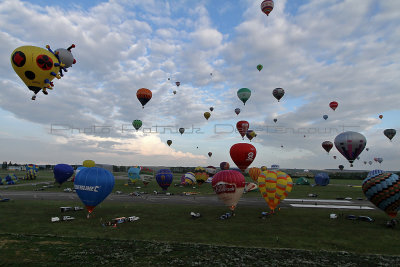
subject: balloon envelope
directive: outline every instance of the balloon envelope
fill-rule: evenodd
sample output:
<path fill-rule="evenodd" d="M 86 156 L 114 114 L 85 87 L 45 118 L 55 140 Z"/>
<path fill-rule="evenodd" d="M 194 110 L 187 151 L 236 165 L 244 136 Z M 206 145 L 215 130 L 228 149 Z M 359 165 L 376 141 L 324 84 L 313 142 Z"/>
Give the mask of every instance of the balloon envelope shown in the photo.
<path fill-rule="evenodd" d="M 67 164 L 58 164 L 54 167 L 53 171 L 55 180 L 56 180 L 60 185 L 69 179 L 74 174 L 74 170 L 73 167 Z"/>
<path fill-rule="evenodd" d="M 150 101 L 152 97 L 152 93 L 149 89 L 145 88 L 141 88 L 139 89 L 138 89 L 136 94 L 138 99 L 142 105 L 142 108 Z"/>
<path fill-rule="evenodd" d="M 253 145 L 245 143 L 237 143 L 232 146 L 230 150 L 230 155 L 233 161 L 241 171 L 243 171 L 252 163 L 256 156 L 256 149 Z"/>
<path fill-rule="evenodd" d="M 326 121 L 328 119 L 328 115 L 323 115 L 323 117 Z"/>
<path fill-rule="evenodd" d="M 141 169 L 141 167 L 137 166 L 133 166 L 135 167 L 130 167 L 128 170 L 128 176 L 131 182 L 134 184 L 138 181 L 140 180 L 140 174 L 139 176 Z"/>
<path fill-rule="evenodd" d="M 278 101 L 278 103 L 283 96 L 284 96 L 285 92 L 283 88 L 275 88 L 272 93 L 273 95 Z"/>
<path fill-rule="evenodd" d="M 196 182 L 195 174 L 192 172 L 188 172 L 184 174 L 183 174 L 181 178 L 181 184 L 186 185 L 194 185 Z"/>
<path fill-rule="evenodd" d="M 172 140 L 167 140 L 168 147 L 169 146 L 172 144 Z"/>
<path fill-rule="evenodd" d="M 195 168 L 194 172 L 197 184 L 202 185 L 208 178 L 209 177 L 205 169 L 205 168 L 199 166 Z"/>
<path fill-rule="evenodd" d="M 260 175 L 261 171 L 261 169 L 256 167 L 253 167 L 249 169 L 249 175 L 252 180 L 256 182 L 258 181 L 258 176 Z"/>
<path fill-rule="evenodd" d="M 319 173 L 317 174 L 316 174 L 314 178 L 317 185 L 324 186 L 328 185 L 330 181 L 329 175 L 326 173 Z"/>
<path fill-rule="evenodd" d="M 95 167 L 95 162 L 92 160 L 87 160 L 83 161 L 83 165 L 82 163 L 83 166 L 88 168 Z"/>
<path fill-rule="evenodd" d="M 331 101 L 329 105 L 331 109 L 335 111 L 335 110 L 338 106 L 338 102 L 334 101 L 332 101 L 332 103 Z"/>
<path fill-rule="evenodd" d="M 250 98 L 251 94 L 251 90 L 247 88 L 242 88 L 237 91 L 237 94 L 238 98 L 244 103 L 245 106 L 246 101 Z"/>
<path fill-rule="evenodd" d="M 240 108 L 236 108 L 235 111 L 236 114 L 238 115 L 240 112 L 241 111 Z"/>
<path fill-rule="evenodd" d="M 257 64 L 257 68 L 260 72 L 263 68 L 263 65 L 259 64 L 258 66 Z"/>
<path fill-rule="evenodd" d="M 186 128 L 179 128 L 179 133 L 180 131 L 181 135 L 184 133 L 185 129 Z"/>
<path fill-rule="evenodd" d="M 260 7 L 263 13 L 267 15 L 268 16 L 271 11 L 272 11 L 274 7 L 274 3 L 273 0 L 265 0 L 261 3 Z"/>
<path fill-rule="evenodd" d="M 367 142 L 365 137 L 361 134 L 356 132 L 351 131 L 347 131 L 340 134 L 336 136 L 334 142 L 335 146 L 340 153 L 350 162 L 352 167 L 352 165 L 353 161 L 359 156 L 364 149 L 366 145 Z"/>
<path fill-rule="evenodd" d="M 82 170 L 76 175 L 74 183 L 74 188 L 79 197 L 90 213 L 92 212 L 94 208 L 106 198 L 111 192 L 114 186 L 115 181 L 114 177 L 111 172 L 105 169 L 96 167 L 92 167 L 90 168 L 86 168 Z"/>
<path fill-rule="evenodd" d="M 210 112 L 206 112 L 205 111 L 204 116 L 206 119 L 207 120 L 210 118 L 211 114 Z"/>
<path fill-rule="evenodd" d="M 332 148 L 333 147 L 333 143 L 329 141 L 325 141 L 322 143 L 322 147 L 329 153 L 329 152 Z"/>
<path fill-rule="evenodd" d="M 140 127 L 142 126 L 142 121 L 140 120 L 134 120 L 132 123 L 133 127 L 137 130 L 141 128 Z"/>
<path fill-rule="evenodd" d="M 171 184 L 173 179 L 173 175 L 171 171 L 168 169 L 161 169 L 157 172 L 156 176 L 156 180 L 159 185 L 163 190 L 167 190 L 168 188 Z"/>
<path fill-rule="evenodd" d="M 221 162 L 220 165 L 220 169 L 223 170 L 228 170 L 230 166 L 228 162 Z"/>
<path fill-rule="evenodd" d="M 246 121 L 242 120 L 242 121 L 237 122 L 236 127 L 242 137 L 243 139 L 244 137 L 245 136 L 247 132 L 249 127 L 249 123 Z"/>
<path fill-rule="evenodd" d="M 383 132 L 386 137 L 390 140 L 392 140 L 392 139 L 396 134 L 396 130 L 394 129 L 385 129 L 384 132 Z"/>
<path fill-rule="evenodd" d="M 232 170 L 224 170 L 217 173 L 213 176 L 212 182 L 212 186 L 219 199 L 225 203 L 233 212 L 235 208 L 244 191 L 245 185 L 245 178 L 240 172 Z"/>

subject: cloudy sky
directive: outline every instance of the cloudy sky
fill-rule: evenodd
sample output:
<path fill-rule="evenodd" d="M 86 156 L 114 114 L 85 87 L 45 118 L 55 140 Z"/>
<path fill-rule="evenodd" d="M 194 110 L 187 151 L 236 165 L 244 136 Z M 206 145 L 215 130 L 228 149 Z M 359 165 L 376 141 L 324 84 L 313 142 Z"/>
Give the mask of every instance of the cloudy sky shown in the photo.
<path fill-rule="evenodd" d="M 247 120 L 258 135 L 251 142 L 258 151 L 252 166 L 277 164 L 286 168 L 337 168 L 341 163 L 349 170 L 349 163 L 334 147 L 328 155 L 321 145 L 322 141 L 331 141 L 343 131 L 360 131 L 366 138 L 369 151 L 364 150 L 354 168 L 399 170 L 399 135 L 390 142 L 383 134 L 384 128 L 400 129 L 400 0 L 344 0 L 276 1 L 273 11 L 267 16 L 260 11 L 261 0 L 198 0 L 152 0 L 68 1 L 35 1 L 1 0 L 0 5 L 0 123 L 0 160 L 20 163 L 55 164 L 60 163 L 79 164 L 86 159 L 117 165 L 216 166 L 222 161 L 232 162 L 229 151 L 232 144 L 246 142 L 235 129 L 236 121 Z M 19 46 L 30 45 L 44 48 L 48 43 L 53 50 L 75 44 L 72 53 L 77 61 L 60 80 L 54 80 L 55 88 L 46 95 L 39 93 L 35 101 L 31 101 L 32 94 L 14 71 L 10 63 L 11 52 Z M 154 96 L 143 108 L 135 95 L 139 88 L 149 88 Z M 237 96 L 237 89 L 248 87 L 253 92 L 245 107 Z M 282 87 L 286 92 L 280 103 L 272 96 L 272 89 Z M 130 124 L 136 119 L 142 120 L 143 126 L 137 133 Z M 383 158 L 382 164 L 364 165 L 364 161 L 374 161 L 375 156 Z M 211 107 L 215 107 L 208 122 L 203 115 Z M 329 108 L 330 101 L 338 101 L 336 112 Z M 178 134 L 179 127 L 187 129 L 183 135 Z M 264 66 L 260 73 L 256 67 L 259 63 Z M 239 116 L 234 113 L 235 107 L 241 109 Z M 173 142 L 170 147 L 165 143 L 169 139 Z"/>

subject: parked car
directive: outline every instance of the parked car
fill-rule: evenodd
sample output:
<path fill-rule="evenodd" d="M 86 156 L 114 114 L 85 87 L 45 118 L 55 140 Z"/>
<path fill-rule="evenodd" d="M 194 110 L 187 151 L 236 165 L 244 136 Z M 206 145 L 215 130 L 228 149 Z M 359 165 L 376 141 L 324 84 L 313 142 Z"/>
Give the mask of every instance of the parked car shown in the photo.
<path fill-rule="evenodd" d="M 358 216 L 358 220 L 369 222 L 373 222 L 375 220 L 371 218 L 372 217 L 366 216 Z"/>

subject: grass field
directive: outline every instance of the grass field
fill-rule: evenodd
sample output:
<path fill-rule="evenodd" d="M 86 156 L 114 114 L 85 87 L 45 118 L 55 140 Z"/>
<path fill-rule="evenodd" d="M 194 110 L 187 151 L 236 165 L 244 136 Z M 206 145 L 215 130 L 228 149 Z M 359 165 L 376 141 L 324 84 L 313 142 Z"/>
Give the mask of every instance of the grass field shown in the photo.
<path fill-rule="evenodd" d="M 96 207 L 93 218 L 87 219 L 85 211 L 61 213 L 59 206 L 83 206 L 80 201 L 64 201 L 13 200 L 0 203 L 0 265 L 16 265 L 27 264 L 35 266 L 74 265 L 97 265 L 115 266 L 120 263 L 136 266 L 172 265 L 177 266 L 297 266 L 302 265 L 325 266 L 329 265 L 362 266 L 400 266 L 400 228 L 389 229 L 384 226 L 389 216 L 378 210 L 366 210 L 346 211 L 323 209 L 308 209 L 282 208 L 277 214 L 265 219 L 259 218 L 262 211 L 266 211 L 268 207 L 251 207 L 238 205 L 235 216 L 227 220 L 218 220 L 219 216 L 228 211 L 225 206 L 142 204 L 132 202 L 124 203 L 105 201 Z M 288 198 L 304 198 L 310 193 L 318 194 L 318 198 L 327 199 L 339 197 L 364 197 L 361 188 L 347 185 L 361 185 L 362 180 L 331 180 L 331 184 L 325 187 L 295 186 Z M 126 180 L 116 180 L 114 191 L 120 190 L 126 193 L 134 191 L 161 191 L 155 181 L 140 189 L 125 186 Z M 140 217 L 138 221 L 121 224 L 115 228 L 102 226 L 102 223 L 117 217 L 133 215 Z M 184 191 L 197 191 L 201 194 L 208 195 L 214 194 L 208 183 L 194 189 L 171 186 L 168 191 L 177 194 Z M 344 218 L 348 214 L 372 216 L 375 220 L 371 223 L 359 221 L 351 221 Z M 42 172 L 36 181 L 20 181 L 24 183 L 53 181 L 52 172 Z M 72 215 L 76 220 L 54 223 L 50 222 L 50 217 Z M 48 188 L 44 191 L 61 191 L 67 187 L 72 187 L 72 182 L 67 182 L 60 187 Z M 8 186 L 8 190 L 33 190 L 34 186 L 28 185 L 19 187 Z M 256 197 L 263 201 L 259 192 L 249 192 L 244 197 Z M 191 219 L 190 211 L 200 212 L 203 216 L 198 219 Z M 339 218 L 335 220 L 329 218 L 330 213 L 339 213 Z M 180 174 L 176 174 L 174 181 L 179 182 Z"/>

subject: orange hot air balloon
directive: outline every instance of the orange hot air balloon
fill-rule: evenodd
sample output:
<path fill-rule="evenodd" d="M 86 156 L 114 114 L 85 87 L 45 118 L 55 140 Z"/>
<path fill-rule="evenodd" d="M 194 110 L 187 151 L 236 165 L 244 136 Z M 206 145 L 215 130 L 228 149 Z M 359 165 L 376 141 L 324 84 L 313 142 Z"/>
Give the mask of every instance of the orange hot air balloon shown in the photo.
<path fill-rule="evenodd" d="M 142 107 L 143 109 L 146 104 L 148 102 L 149 102 L 152 97 L 152 93 L 149 89 L 145 88 L 141 88 L 139 89 L 138 89 L 136 94 L 138 99 L 142 105 Z"/>
<path fill-rule="evenodd" d="M 257 182 L 258 180 L 258 176 L 260 175 L 261 171 L 261 169 L 256 167 L 253 167 L 249 169 L 249 175 L 253 181 Z"/>

